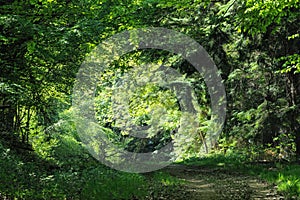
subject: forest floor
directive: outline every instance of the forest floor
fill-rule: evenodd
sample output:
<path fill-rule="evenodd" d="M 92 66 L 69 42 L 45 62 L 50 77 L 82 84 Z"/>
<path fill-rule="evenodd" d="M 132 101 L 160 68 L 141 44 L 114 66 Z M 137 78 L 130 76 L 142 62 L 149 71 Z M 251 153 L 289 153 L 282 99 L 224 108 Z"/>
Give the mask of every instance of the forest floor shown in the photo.
<path fill-rule="evenodd" d="M 284 197 L 278 194 L 274 185 L 271 185 L 255 177 L 231 171 L 198 166 L 193 166 L 174 164 L 162 170 L 161 171 L 182 180 L 182 183 L 178 185 L 174 188 L 174 186 L 167 186 L 159 191 L 158 193 L 148 197 L 147 199 L 171 199 L 202 200 L 217 200 L 226 199 L 234 200 L 239 199 L 243 200 L 252 199 L 271 199 L 273 200 L 284 199 Z"/>

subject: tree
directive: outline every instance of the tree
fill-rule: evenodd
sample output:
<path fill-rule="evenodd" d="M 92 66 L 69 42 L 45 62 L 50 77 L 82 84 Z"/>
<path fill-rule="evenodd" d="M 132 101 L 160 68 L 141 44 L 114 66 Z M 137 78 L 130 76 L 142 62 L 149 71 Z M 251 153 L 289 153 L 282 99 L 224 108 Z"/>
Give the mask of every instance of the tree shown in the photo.
<path fill-rule="evenodd" d="M 297 154 L 300 155 L 299 130 L 299 104 L 297 96 L 299 95 L 299 87 L 295 86 L 299 83 L 298 65 L 299 67 L 299 37 L 298 39 L 299 27 L 295 24 L 299 24 L 299 1 L 262 1 L 229 1 L 224 7 L 222 11 L 228 19 L 235 22 L 236 35 L 238 35 L 235 48 L 237 49 L 236 63 L 244 62 L 243 67 L 233 70 L 230 79 L 230 88 L 234 87 L 231 84 L 238 84 L 238 87 L 249 87 L 243 88 L 239 88 L 241 92 L 233 97 L 241 100 L 240 104 L 234 103 L 231 109 L 236 110 L 232 115 L 236 120 L 235 124 L 230 125 L 237 128 L 241 126 L 247 128 L 249 132 L 258 137 L 263 144 L 271 143 L 277 145 L 273 141 L 278 135 L 291 133 L 295 136 L 295 140 L 297 148 Z M 232 82 L 234 79 L 240 83 Z M 251 101 L 251 105 L 245 103 Z M 258 96 L 253 98 L 256 93 Z"/>

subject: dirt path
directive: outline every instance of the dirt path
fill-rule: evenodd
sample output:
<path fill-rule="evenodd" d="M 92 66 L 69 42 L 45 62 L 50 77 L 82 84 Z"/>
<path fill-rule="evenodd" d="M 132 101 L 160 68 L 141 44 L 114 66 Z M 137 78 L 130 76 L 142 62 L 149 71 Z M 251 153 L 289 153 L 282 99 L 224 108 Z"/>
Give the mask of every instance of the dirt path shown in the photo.
<path fill-rule="evenodd" d="M 197 166 L 176 165 L 172 165 L 162 170 L 162 171 L 167 172 L 173 176 L 177 177 L 185 181 L 185 183 L 183 186 L 176 189 L 176 194 L 172 195 L 172 199 L 200 200 L 219 200 L 224 199 L 229 200 L 241 199 L 239 200 L 256 199 L 269 199 L 275 200 L 284 199 L 282 196 L 278 195 L 274 186 L 269 185 L 253 177 L 236 173 L 231 172 L 227 172 L 223 170 L 217 169 L 202 168 Z M 162 197 L 159 199 L 170 199 Z"/>

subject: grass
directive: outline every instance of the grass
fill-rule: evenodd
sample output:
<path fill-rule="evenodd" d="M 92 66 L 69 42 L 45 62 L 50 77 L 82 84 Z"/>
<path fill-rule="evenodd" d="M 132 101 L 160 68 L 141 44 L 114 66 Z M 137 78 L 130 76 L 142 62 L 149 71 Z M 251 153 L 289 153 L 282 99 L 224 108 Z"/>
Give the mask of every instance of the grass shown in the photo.
<path fill-rule="evenodd" d="M 63 155 L 62 157 L 57 149 L 59 164 L 49 162 L 39 157 L 33 153 L 18 152 L 8 147 L 5 142 L 0 140 L 0 198 L 5 197 L 9 199 L 100 199 L 135 199 L 159 199 L 163 196 L 168 196 L 170 200 L 177 197 L 173 195 L 185 195 L 179 193 L 179 188 L 182 188 L 185 183 L 181 180 L 165 172 L 161 171 L 154 172 L 150 174 L 131 174 L 110 169 L 102 165 L 90 157 L 85 158 L 83 153 Z M 300 166 L 295 164 L 284 164 L 280 163 L 270 164 L 264 164 L 250 163 L 243 154 L 233 154 L 227 155 L 217 154 L 213 154 L 206 157 L 200 158 L 194 158 L 187 160 L 181 163 L 188 165 L 195 165 L 210 168 L 215 168 L 257 176 L 265 180 L 278 186 L 278 190 L 288 198 L 296 197 L 300 197 Z M 84 162 L 81 160 L 84 156 Z"/>
<path fill-rule="evenodd" d="M 0 199 L 63 199 L 101 199 L 106 200 L 131 199 L 158 199 L 162 196 L 168 196 L 176 194 L 177 189 L 183 182 L 183 181 L 165 172 L 159 171 L 146 174 L 136 174 L 117 171 L 104 166 L 97 161 L 91 158 L 87 158 L 84 162 L 74 156 L 69 159 L 62 160 L 63 164 L 58 166 L 54 163 L 48 162 L 40 158 L 35 154 L 30 155 L 25 152 L 19 153 L 4 146 L 0 141 Z"/>
<path fill-rule="evenodd" d="M 159 171 L 154 173 L 153 178 L 156 182 L 159 182 L 165 186 L 170 186 L 181 185 L 185 183 L 185 181 L 176 177 L 170 175 L 169 173 Z"/>

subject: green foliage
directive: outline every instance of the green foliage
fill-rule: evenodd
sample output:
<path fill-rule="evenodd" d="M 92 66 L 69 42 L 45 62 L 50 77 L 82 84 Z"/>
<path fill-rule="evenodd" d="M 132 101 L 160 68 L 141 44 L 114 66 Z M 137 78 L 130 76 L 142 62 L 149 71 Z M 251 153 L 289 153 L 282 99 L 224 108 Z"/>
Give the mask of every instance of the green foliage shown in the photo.
<path fill-rule="evenodd" d="M 288 55 L 290 56 L 283 57 L 279 59 L 280 62 L 284 62 L 283 66 L 282 64 L 283 69 L 279 71 L 282 73 L 300 73 L 300 55 L 298 54 L 294 54 L 292 55 Z"/>
<path fill-rule="evenodd" d="M 296 196 L 300 196 L 300 179 L 295 176 L 295 175 L 287 177 L 279 173 L 277 182 L 278 184 L 278 189 L 279 191 L 284 193 L 287 198 L 291 198 Z"/>
<path fill-rule="evenodd" d="M 240 10 L 240 18 L 243 19 L 240 25 L 242 27 L 242 31 L 249 33 L 253 36 L 257 34 L 263 33 L 267 32 L 267 29 L 272 25 L 279 26 L 282 22 L 286 17 L 294 18 L 288 15 L 290 14 L 295 15 L 291 11 L 299 8 L 299 0 L 285 1 L 280 0 L 272 1 L 263 1 L 265 2 L 260 1 L 248 0 L 243 3 L 242 6 L 243 9 Z M 239 1 L 235 3 L 240 3 Z"/>
<path fill-rule="evenodd" d="M 251 174 L 258 174 L 263 178 L 277 184 L 279 188 L 288 198 L 299 195 L 299 166 L 285 166 L 280 163 L 296 161 L 300 153 L 300 114 L 299 110 L 300 78 L 299 25 L 300 19 L 299 0 L 267 0 L 263 1 L 247 0 L 234 0 L 218 2 L 205 0 L 161 1 L 156 0 L 134 1 L 73 1 L 40 0 L 20 1 L 10 0 L 0 3 L 0 136 L 0 195 L 12 199 L 96 199 L 100 197 L 104 199 L 132 199 L 146 196 L 147 181 L 140 175 L 128 174 L 107 169 L 95 161 L 86 150 L 78 135 L 71 108 L 72 88 L 77 71 L 86 55 L 104 39 L 122 31 L 142 27 L 163 27 L 175 30 L 192 37 L 204 47 L 215 61 L 226 87 L 228 100 L 227 119 L 223 134 L 218 143 L 215 141 L 215 154 L 203 159 L 198 159 L 205 144 L 203 140 L 210 125 L 210 102 L 206 86 L 200 74 L 180 56 L 165 51 L 152 49 L 135 51 L 116 60 L 99 77 L 95 99 L 96 118 L 107 138 L 126 150 L 136 152 L 148 152 L 156 150 L 173 140 L 175 148 L 174 152 L 178 159 L 205 165 L 244 170 Z M 172 90 L 155 71 L 161 65 L 180 73 L 183 77 L 175 77 L 176 81 L 188 85 L 193 91 L 192 103 L 198 113 L 196 117 L 183 112 L 180 107 L 177 93 Z M 167 174 L 159 173 L 154 176 L 156 187 L 175 188 L 177 181 Z M 273 173 L 265 168 L 240 164 L 264 160 L 280 162 Z M 147 132 L 148 139 L 142 140 L 129 136 L 131 127 L 147 127 L 151 125 L 152 129 Z M 94 150 L 103 151 L 108 158 L 116 149 L 102 149 L 94 145 Z M 150 83 L 150 78 L 158 80 L 157 83 Z M 136 87 L 132 90 L 126 90 L 132 86 Z M 35 152 L 26 152 L 32 148 Z M 156 63 L 144 70 L 151 63 Z M 226 154 L 222 157 L 219 152 Z M 124 101 L 128 107 L 124 108 Z"/>
<path fill-rule="evenodd" d="M 105 172 L 102 168 L 97 168 L 87 171 L 83 176 L 89 177 L 89 181 L 84 186 L 82 191 L 81 198 L 86 199 L 99 199 L 100 196 L 102 200 L 103 199 L 124 199 L 141 198 L 146 195 L 146 186 L 147 184 L 144 179 L 141 175 L 135 174 L 122 173 L 111 170 Z"/>
<path fill-rule="evenodd" d="M 173 186 L 180 185 L 184 184 L 184 180 L 176 178 L 176 177 L 170 175 L 170 174 L 163 172 L 156 172 L 153 176 L 153 178 L 154 180 L 159 182 L 165 186 Z"/>
<path fill-rule="evenodd" d="M 84 199 L 98 199 L 100 195 L 102 199 L 122 199 L 140 198 L 146 195 L 147 191 L 146 188 L 147 184 L 142 176 L 137 174 L 131 174 L 119 172 L 104 167 L 93 159 L 84 151 L 75 138 L 60 130 L 60 134 L 64 135 L 56 145 L 52 146 L 49 155 L 51 159 L 47 158 L 48 162 L 37 157 L 28 155 L 18 155 L 10 150 L 0 145 L 1 154 L 0 165 L 0 175 L 1 179 L 0 184 L 1 195 L 9 198 L 40 199 L 63 199 L 67 198 Z M 44 152 L 48 152 L 46 148 Z"/>

